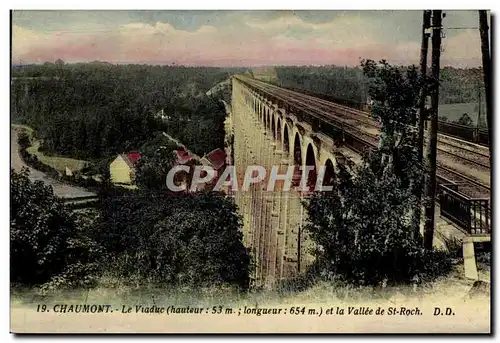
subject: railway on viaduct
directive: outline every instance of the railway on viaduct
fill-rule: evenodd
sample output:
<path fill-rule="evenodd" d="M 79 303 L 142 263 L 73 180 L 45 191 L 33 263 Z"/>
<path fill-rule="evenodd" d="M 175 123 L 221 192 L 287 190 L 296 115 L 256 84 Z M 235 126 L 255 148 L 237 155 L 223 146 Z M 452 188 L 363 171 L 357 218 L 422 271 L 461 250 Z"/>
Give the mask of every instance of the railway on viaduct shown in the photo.
<path fill-rule="evenodd" d="M 362 160 L 363 151 L 377 145 L 380 128 L 368 113 L 337 104 L 302 93 L 282 88 L 245 76 L 240 75 L 232 77 L 231 130 L 234 137 L 233 148 L 233 163 L 239 176 L 243 174 L 248 165 L 260 165 L 271 171 L 271 166 L 279 166 L 281 174 L 285 174 L 288 166 L 303 167 L 324 168 L 323 185 L 328 184 L 342 165 L 347 168 Z M 304 271 L 313 261 L 311 253 L 312 244 L 301 228 L 307 220 L 306 212 L 301 202 L 308 192 L 293 188 L 286 192 L 281 188 L 268 192 L 265 184 L 251 184 L 248 191 L 234 193 L 235 200 L 243 217 L 244 244 L 251 250 L 255 264 L 253 279 L 257 286 L 271 285 L 278 280 L 293 277 Z M 438 142 L 438 166 L 437 173 L 438 191 L 437 222 L 441 221 L 463 236 L 489 236 L 491 219 L 489 202 L 490 184 L 489 148 L 439 133 Z M 299 182 L 301 174 L 296 172 L 292 183 Z M 315 182 L 314 171 L 311 178 Z"/>

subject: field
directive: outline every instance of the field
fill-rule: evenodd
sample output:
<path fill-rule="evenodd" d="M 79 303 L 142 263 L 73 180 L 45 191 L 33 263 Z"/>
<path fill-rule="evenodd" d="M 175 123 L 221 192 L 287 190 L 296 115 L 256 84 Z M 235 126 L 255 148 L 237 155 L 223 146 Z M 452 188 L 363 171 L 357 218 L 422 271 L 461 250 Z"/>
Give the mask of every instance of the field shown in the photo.
<path fill-rule="evenodd" d="M 32 138 L 33 144 L 27 150 L 28 153 L 36 155 L 39 160 L 43 163 L 63 172 L 64 172 L 67 166 L 71 171 L 76 171 L 82 169 L 89 162 L 82 160 L 74 159 L 70 158 L 53 156 L 48 156 L 39 151 L 38 150 L 41 142 Z M 23 125 L 12 124 L 12 127 L 16 129 L 25 129 L 32 137 L 33 129 L 27 126 Z"/>
<path fill-rule="evenodd" d="M 466 112 L 473 121 L 474 125 L 478 124 L 477 123 L 478 112 L 478 103 L 457 103 L 453 104 L 445 104 L 439 105 L 439 117 L 447 117 L 449 121 L 456 121 Z M 481 121 L 486 122 L 485 113 L 485 106 L 483 103 L 481 111 L 482 117 Z"/>

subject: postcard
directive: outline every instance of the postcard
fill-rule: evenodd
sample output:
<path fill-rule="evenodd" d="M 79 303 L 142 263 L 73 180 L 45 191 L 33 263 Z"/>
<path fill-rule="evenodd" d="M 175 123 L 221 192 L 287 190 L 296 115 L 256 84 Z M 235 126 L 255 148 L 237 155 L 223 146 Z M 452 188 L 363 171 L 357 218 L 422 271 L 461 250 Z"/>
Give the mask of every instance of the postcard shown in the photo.
<path fill-rule="evenodd" d="M 285 10 L 242 11 L 238 10 L 74 10 L 12 10 L 11 22 L 10 327 L 11 333 L 298 333 L 302 334 L 491 333 L 492 113 L 491 23 L 489 10 L 399 10 L 395 11 Z"/>

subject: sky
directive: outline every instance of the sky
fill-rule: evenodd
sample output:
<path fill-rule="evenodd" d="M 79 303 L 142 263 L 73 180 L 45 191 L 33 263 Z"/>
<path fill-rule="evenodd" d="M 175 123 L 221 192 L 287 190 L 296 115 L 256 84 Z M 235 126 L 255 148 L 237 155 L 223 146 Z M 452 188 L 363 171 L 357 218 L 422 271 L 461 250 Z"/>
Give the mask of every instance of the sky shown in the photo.
<path fill-rule="evenodd" d="M 318 65 L 337 65 L 358 66 L 361 59 L 385 59 L 394 64 L 418 64 L 420 51 L 422 16 L 422 11 L 336 11 L 332 10 L 314 11 L 122 11 L 115 10 L 105 11 L 53 11 L 12 11 L 12 63 L 41 63 L 61 59 L 68 63 L 100 60 L 120 64 L 125 63 L 166 64 L 214 66 Z M 481 54 L 477 11 L 445 11 L 446 16 L 443 20 L 444 34 L 441 66 L 474 67 L 481 65 Z"/>

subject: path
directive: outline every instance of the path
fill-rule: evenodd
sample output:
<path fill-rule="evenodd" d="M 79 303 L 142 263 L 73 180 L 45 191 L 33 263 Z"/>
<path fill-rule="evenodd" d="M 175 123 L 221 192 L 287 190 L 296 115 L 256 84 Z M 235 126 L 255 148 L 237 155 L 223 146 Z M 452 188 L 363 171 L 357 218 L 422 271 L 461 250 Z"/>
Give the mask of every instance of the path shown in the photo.
<path fill-rule="evenodd" d="M 11 167 L 17 171 L 20 171 L 24 167 L 28 167 L 30 173 L 29 177 L 31 181 L 41 181 L 53 187 L 55 195 L 61 197 L 83 197 L 97 195 L 82 188 L 77 187 L 62 183 L 51 178 L 42 172 L 27 166 L 21 158 L 19 151 L 19 146 L 17 142 L 18 132 L 19 131 L 11 127 Z"/>

